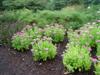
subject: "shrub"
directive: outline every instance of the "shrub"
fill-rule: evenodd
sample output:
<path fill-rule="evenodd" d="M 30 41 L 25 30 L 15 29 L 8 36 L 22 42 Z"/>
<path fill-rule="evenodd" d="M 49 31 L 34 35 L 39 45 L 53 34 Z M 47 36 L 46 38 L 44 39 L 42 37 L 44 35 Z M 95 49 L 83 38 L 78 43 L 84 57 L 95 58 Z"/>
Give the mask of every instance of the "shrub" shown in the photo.
<path fill-rule="evenodd" d="M 17 20 L 27 23 L 29 23 L 33 21 L 33 16 L 34 18 L 33 13 L 31 10 L 29 10 L 24 8 L 24 9 L 16 11 L 15 13 L 18 18 L 17 19 Z"/>
<path fill-rule="evenodd" d="M 99 63 L 95 65 L 95 73 L 96 75 L 100 75 L 100 63 Z"/>
<path fill-rule="evenodd" d="M 39 0 L 13 0 L 15 1 L 9 0 L 5 0 L 2 2 L 3 8 L 7 10 L 7 9 L 10 10 L 15 9 L 19 9 L 26 8 L 34 10 L 43 9 L 45 8 L 45 3 L 47 3 L 47 0 L 41 0 L 43 1 Z"/>
<path fill-rule="evenodd" d="M 56 48 L 50 41 L 46 40 L 39 40 L 39 41 L 33 44 L 32 49 L 33 57 L 35 61 L 40 61 L 41 60 L 46 61 L 48 59 L 53 59 L 56 55 L 57 51 L 56 53 Z"/>
<path fill-rule="evenodd" d="M 98 36 L 100 33 L 100 27 L 99 27 L 95 25 L 96 26 L 91 26 L 90 29 L 90 34 L 94 36 L 95 41 L 100 39 L 100 36 Z"/>
<path fill-rule="evenodd" d="M 8 11 L 4 11 L 2 15 L 0 15 L 0 18 L 1 22 L 7 22 L 20 21 L 27 23 L 29 23 L 33 21 L 33 12 L 31 10 L 25 9 L 20 9 L 22 10 L 18 10 Z"/>
<path fill-rule="evenodd" d="M 95 20 L 100 19 L 100 13 L 99 15 L 100 10 L 100 8 L 99 10 L 100 5 L 92 5 L 92 7 L 91 5 L 89 9 L 85 9 L 84 11 L 86 11 L 84 13 L 88 15 L 89 21 L 90 19 Z M 93 15 L 95 16 L 92 16 Z"/>
<path fill-rule="evenodd" d="M 22 52 L 25 50 L 29 49 L 29 45 L 31 44 L 31 40 L 32 40 L 26 33 L 22 32 L 17 32 L 12 38 L 12 47 L 13 47 L 19 51 L 23 51 Z"/>
<path fill-rule="evenodd" d="M 1 36 L 0 37 L 3 43 L 11 44 L 10 40 L 11 42 L 11 38 L 13 35 L 15 33 L 22 30 L 22 28 L 26 26 L 28 22 L 29 23 L 33 21 L 33 14 L 31 10 L 25 9 L 21 9 L 23 10 L 19 10 L 7 11 L 3 11 L 1 15 L 0 13 L 0 27 L 1 33 L 0 31 Z"/>
<path fill-rule="evenodd" d="M 47 5 L 47 9 L 55 10 L 59 10 L 65 6 L 66 4 L 66 0 L 49 0 Z"/>
<path fill-rule="evenodd" d="M 64 40 L 65 30 L 63 27 L 63 26 L 56 24 L 54 25 L 56 26 L 47 26 L 44 30 L 44 35 L 52 38 L 53 40 L 53 42 L 59 42 Z"/>
<path fill-rule="evenodd" d="M 97 53 L 98 57 L 100 54 L 100 50 L 99 52 L 100 48 L 100 35 L 99 37 L 100 33 L 100 28 L 98 24 L 95 23 L 97 22 L 92 22 L 94 23 L 89 23 L 82 27 L 77 30 L 73 30 L 69 29 L 68 32 L 69 43 L 67 47 L 68 47 L 68 51 L 65 52 L 63 56 L 63 63 L 66 68 L 70 71 L 73 72 L 77 70 L 81 71 L 82 70 L 89 70 L 91 65 L 91 63 L 89 51 L 92 51 L 91 47 L 93 47 L 97 49 Z M 81 56 L 83 57 L 79 58 L 81 54 Z M 87 62 L 84 64 L 82 63 Z M 94 58 L 93 61 L 95 61 Z"/>
<path fill-rule="evenodd" d="M 96 22 L 92 22 L 95 23 L 90 25 L 85 26 L 82 28 L 80 29 L 82 29 L 81 34 L 86 34 L 85 37 L 85 38 L 89 38 L 87 39 L 87 43 L 88 41 L 91 47 L 95 47 L 97 43 L 96 44 L 96 40 L 100 40 L 100 36 L 98 36 L 100 33 L 100 29 L 98 25 L 97 26 Z M 90 38 L 90 43 L 89 41 Z"/>
<path fill-rule="evenodd" d="M 22 31 L 26 32 L 27 35 L 33 39 L 40 38 L 41 38 L 43 34 L 43 30 L 42 29 L 35 26 L 26 25 L 28 26 L 24 27 Z"/>
<path fill-rule="evenodd" d="M 17 32 L 22 30 L 22 28 L 26 26 L 26 24 L 22 22 L 18 21 L 20 22 L 16 21 L 18 22 L 3 22 L 1 23 L 0 21 L 0 37 L 2 44 L 6 44 L 11 45 L 11 37 Z"/>
<path fill-rule="evenodd" d="M 41 38 L 42 34 L 41 29 L 40 29 L 36 27 L 33 27 L 28 25 L 24 28 L 23 29 L 21 32 L 17 32 L 12 38 L 12 47 L 13 47 L 18 50 L 21 51 L 27 50 L 31 44 L 32 41 L 37 38 Z"/>
<path fill-rule="evenodd" d="M 86 18 L 89 17 L 83 12 L 78 11 L 80 10 L 75 11 L 77 10 L 68 10 L 64 9 L 66 10 L 57 11 L 53 11 L 47 10 L 39 11 L 35 14 L 33 15 L 35 15 L 33 20 L 37 23 L 37 25 L 41 26 L 39 27 L 44 27 L 44 25 L 54 23 L 63 24 L 68 30 L 68 28 L 77 29 L 82 26 L 84 25 L 81 25 L 85 22 L 86 22 L 91 19 Z M 70 11 L 72 12 L 69 12 Z M 87 16 L 84 16 L 85 15 Z"/>
<path fill-rule="evenodd" d="M 77 46 L 71 45 L 69 45 L 68 49 L 66 51 L 63 55 L 63 63 L 65 67 L 65 69 L 66 67 L 68 71 L 71 72 L 75 72 L 76 70 L 80 71 L 85 70 L 89 70 L 91 66 L 91 62 L 90 55 L 87 49 L 88 48 L 83 48 L 78 45 Z"/>
<path fill-rule="evenodd" d="M 87 31 L 79 30 L 74 31 L 70 30 L 69 29 L 68 34 L 69 42 L 73 42 L 75 46 L 76 44 L 77 46 L 77 44 L 81 46 L 81 47 L 86 46 L 91 47 L 89 46 L 94 45 L 94 42 L 93 42 L 91 37 L 88 35 L 90 35 L 88 31 L 87 29 Z"/>
<path fill-rule="evenodd" d="M 83 4 L 84 2 L 84 0 L 66 0 L 66 4 L 68 5 L 79 4 Z"/>
<path fill-rule="evenodd" d="M 50 25 L 52 23 L 56 23 L 64 25 L 65 28 L 67 29 L 71 28 L 73 29 L 77 29 L 84 25 L 84 23 L 86 23 L 88 21 L 92 21 L 94 19 L 99 19 L 100 16 L 99 11 L 99 6 L 100 8 L 99 4 L 98 6 L 93 6 L 89 8 L 91 9 L 86 9 L 74 6 L 65 8 L 60 11 L 51 11 L 49 10 L 37 11 L 37 13 L 32 13 L 34 12 L 28 9 L 24 9 L 26 8 L 20 10 L 4 11 L 3 10 L 0 14 L 0 26 L 2 27 L 2 31 L 0 32 L 1 34 L 2 40 L 6 41 L 5 40 L 4 38 L 6 38 L 6 40 L 9 40 L 8 36 L 12 36 L 13 33 L 21 30 L 26 24 L 27 23 L 29 24 L 30 23 L 32 24 L 33 22 L 37 24 L 37 26 L 44 28 L 46 24 L 47 26 L 47 24 Z M 9 29 L 7 32 L 6 29 Z M 77 11 L 76 9 L 77 7 Z M 13 27 L 15 28 L 12 28 Z"/>
<path fill-rule="evenodd" d="M 55 23 L 56 21 L 56 13 L 52 11 L 48 10 L 44 10 L 42 11 L 38 11 L 38 12 L 34 14 L 34 20 L 37 24 L 38 26 L 43 27 L 48 24 Z"/>
<path fill-rule="evenodd" d="M 96 40 L 99 40 L 100 38 L 100 36 L 98 36 L 100 31 L 99 27 L 95 24 L 95 25 L 90 24 L 92 25 L 90 25 L 86 24 L 86 25 L 77 30 L 73 31 L 74 30 L 69 30 L 68 33 L 68 37 L 70 42 L 74 42 L 77 46 L 78 43 L 80 46 L 84 46 L 95 47 L 96 45 Z M 94 21 L 94 23 L 95 23 L 95 22 Z"/>

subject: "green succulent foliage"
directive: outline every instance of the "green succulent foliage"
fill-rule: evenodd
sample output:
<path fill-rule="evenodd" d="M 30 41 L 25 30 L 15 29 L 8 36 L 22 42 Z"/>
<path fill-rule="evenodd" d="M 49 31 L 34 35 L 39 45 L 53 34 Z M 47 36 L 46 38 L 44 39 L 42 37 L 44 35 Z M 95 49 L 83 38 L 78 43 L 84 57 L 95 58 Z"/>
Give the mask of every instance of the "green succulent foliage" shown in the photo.
<path fill-rule="evenodd" d="M 53 26 L 47 26 L 44 30 L 44 35 L 52 38 L 53 42 L 60 42 L 64 40 L 65 30 L 61 25 L 57 25 Z"/>
<path fill-rule="evenodd" d="M 100 75 L 100 63 L 99 63 L 95 65 L 95 72 L 94 70 L 95 74 L 96 75 Z"/>
<path fill-rule="evenodd" d="M 73 45 L 69 45 L 68 49 L 67 50 L 63 55 L 63 63 L 66 69 L 70 72 L 75 72 L 77 69 L 79 71 L 86 70 L 86 71 L 90 69 L 91 65 L 91 62 L 90 55 L 87 49 L 85 48 L 80 47 L 79 45 L 75 46 Z"/>
<path fill-rule="evenodd" d="M 19 32 L 12 37 L 12 47 L 18 50 L 18 51 L 22 51 L 23 53 L 24 50 L 28 50 L 29 49 L 29 45 L 30 45 L 32 40 L 26 33 L 22 32 Z"/>
<path fill-rule="evenodd" d="M 32 51 L 34 60 L 36 61 L 40 61 L 41 60 L 46 61 L 48 59 L 54 59 L 57 53 L 56 50 L 56 48 L 50 41 L 44 40 L 45 41 L 41 40 L 39 41 L 32 46 Z"/>

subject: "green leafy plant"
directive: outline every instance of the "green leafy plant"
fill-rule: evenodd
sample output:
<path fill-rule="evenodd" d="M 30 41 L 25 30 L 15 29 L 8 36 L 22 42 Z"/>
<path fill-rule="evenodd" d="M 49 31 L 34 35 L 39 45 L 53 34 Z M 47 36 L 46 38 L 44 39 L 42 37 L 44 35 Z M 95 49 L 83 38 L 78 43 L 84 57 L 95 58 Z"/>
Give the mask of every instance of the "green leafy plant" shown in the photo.
<path fill-rule="evenodd" d="M 4 14 L 0 15 L 0 20 L 4 22 L 11 22 L 15 21 L 13 22 L 19 21 L 27 23 L 29 23 L 33 21 L 34 16 L 32 11 L 28 9 L 24 8 L 19 10 L 15 10 L 9 11 L 11 10 L 7 11 L 3 11 L 3 13 Z"/>
<path fill-rule="evenodd" d="M 12 38 L 12 47 L 13 47 L 19 51 L 23 51 L 22 52 L 25 50 L 29 49 L 29 45 L 30 45 L 32 40 L 26 33 L 22 32 L 17 32 Z"/>
<path fill-rule="evenodd" d="M 27 25 L 26 28 L 25 26 L 21 32 L 17 32 L 12 38 L 12 47 L 13 47 L 18 50 L 21 51 L 23 51 L 29 48 L 29 45 L 31 45 L 31 43 L 34 39 L 39 38 L 43 37 L 42 36 L 42 29 L 38 28 L 39 27 L 34 27 Z"/>
<path fill-rule="evenodd" d="M 75 72 L 76 70 L 80 71 L 85 70 L 89 70 L 91 66 L 91 60 L 89 52 L 87 49 L 88 48 L 83 48 L 78 45 L 76 46 L 72 45 L 74 44 L 69 44 L 68 49 L 67 49 L 65 53 L 64 51 L 63 58 L 63 63 L 65 67 L 65 69 L 66 67 L 68 71 L 71 72 Z"/>
<path fill-rule="evenodd" d="M 74 30 L 69 30 L 68 33 L 69 42 L 73 42 L 75 46 L 76 44 L 77 46 L 77 44 L 81 46 L 81 47 L 84 46 L 90 46 L 91 42 L 92 44 L 92 39 L 90 38 L 89 33 L 88 31 L 79 30 L 73 31 Z"/>
<path fill-rule="evenodd" d="M 95 71 L 94 71 L 96 75 L 100 75 L 100 63 L 99 63 L 95 65 Z"/>
<path fill-rule="evenodd" d="M 22 31 L 23 31 L 29 36 L 33 39 L 40 38 L 41 38 L 43 34 L 43 30 L 42 29 L 35 26 L 26 25 L 28 26 L 24 27 Z"/>
<path fill-rule="evenodd" d="M 64 30 L 63 26 L 56 24 L 54 25 L 56 26 L 47 26 L 44 30 L 44 35 L 52 38 L 53 40 L 53 42 L 58 42 L 63 41 L 65 33 L 65 28 Z"/>
<path fill-rule="evenodd" d="M 71 41 L 72 43 L 72 41 L 76 44 L 80 44 L 82 46 L 86 46 L 95 47 L 96 45 L 96 40 L 99 40 L 100 38 L 100 36 L 98 36 L 100 33 L 100 28 L 98 26 L 94 25 L 86 25 L 84 26 L 79 29 L 74 31 L 70 29 L 69 31 L 68 29 L 68 35 L 69 41 Z"/>
<path fill-rule="evenodd" d="M 33 57 L 35 61 L 40 61 L 41 60 L 46 61 L 47 59 L 51 59 L 55 58 L 56 54 L 57 54 L 56 49 L 56 47 L 51 43 L 52 42 L 47 40 L 43 39 L 45 40 L 41 39 L 43 40 L 38 40 L 37 42 L 33 44 L 32 49 Z"/>
<path fill-rule="evenodd" d="M 42 0 L 44 1 L 38 0 L 13 0 L 15 1 L 9 0 L 3 0 L 2 3 L 3 8 L 8 10 L 19 9 L 26 8 L 34 10 L 44 9 L 44 6 L 46 2 L 47 4 L 47 0 Z"/>
<path fill-rule="evenodd" d="M 67 46 L 68 50 L 64 53 L 63 61 L 64 65 L 69 71 L 74 72 L 77 70 L 81 71 L 82 70 L 88 70 L 91 68 L 89 68 L 91 65 L 91 63 L 89 51 L 92 51 L 91 47 L 93 47 L 97 49 L 97 54 L 95 55 L 99 56 L 100 54 L 100 35 L 99 37 L 100 33 L 100 27 L 95 23 L 97 22 L 92 22 L 94 23 L 89 23 L 77 30 L 73 30 L 69 29 L 68 32 L 69 44 Z M 80 53 L 83 58 L 82 57 L 82 61 L 80 58 L 77 57 L 80 57 Z M 93 62 L 97 61 L 95 60 L 97 59 L 92 59 Z M 83 62 L 88 62 L 86 63 L 82 64 L 84 63 Z M 96 50 L 95 51 L 96 53 Z M 86 66 L 87 65 L 89 66 Z"/>

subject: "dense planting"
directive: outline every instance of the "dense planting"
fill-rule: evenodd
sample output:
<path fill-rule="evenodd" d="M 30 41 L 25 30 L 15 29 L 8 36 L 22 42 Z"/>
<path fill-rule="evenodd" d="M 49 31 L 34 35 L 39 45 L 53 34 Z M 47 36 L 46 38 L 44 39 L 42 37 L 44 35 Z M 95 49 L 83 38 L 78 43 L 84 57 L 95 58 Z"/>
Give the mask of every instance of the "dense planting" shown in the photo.
<path fill-rule="evenodd" d="M 47 72 L 49 74 L 49 70 L 50 72 L 54 72 L 52 74 L 49 75 L 58 75 L 61 74 L 62 75 L 63 71 L 65 75 L 67 75 L 67 73 L 80 73 L 79 75 L 81 75 L 82 72 L 82 75 L 83 75 L 83 72 L 87 72 L 85 75 L 94 75 L 93 73 L 95 73 L 95 75 L 100 75 L 100 2 L 99 0 L 2 0 L 0 1 L 0 50 L 2 51 L 0 52 L 0 64 L 2 64 L 2 59 L 4 59 L 3 62 L 4 66 L 1 67 L 0 69 L 0 74 L 5 74 L 1 72 L 1 71 L 5 71 L 5 68 L 15 69 L 13 71 L 15 71 L 10 73 L 17 75 L 15 72 L 16 72 L 15 67 L 18 71 L 17 72 L 20 72 L 18 75 L 21 74 L 20 70 L 25 71 L 25 73 L 22 74 L 27 75 L 30 74 L 31 75 L 31 73 L 37 75 L 37 74 L 41 74 L 42 75 L 43 72 L 43 75 L 45 75 L 45 72 Z M 8 45 L 9 44 L 9 46 L 7 46 L 7 48 L 10 46 L 13 47 L 6 50 L 5 49 L 2 50 L 1 49 L 5 47 L 5 45 Z M 5 62 L 7 61 L 7 64 L 9 64 L 10 66 L 5 67 Z M 16 65 L 20 64 L 21 65 L 16 67 Z M 14 53 L 13 49 L 18 51 L 16 51 Z M 9 61 L 8 58 L 12 58 Z M 12 68 L 11 66 L 14 66 L 14 68 Z M 2 67 L 4 67 L 4 69 L 2 70 Z M 89 22 L 88 24 L 87 22 Z M 13 58 L 12 56 L 14 56 Z M 5 58 L 7 58 L 7 60 Z M 16 61 L 18 62 L 16 63 Z M 22 64 L 21 62 L 23 62 Z M 41 67 L 40 65 L 42 65 Z M 35 73 L 35 71 L 37 72 Z M 57 73 L 56 71 L 58 71 Z M 4 44 L 4 47 L 3 44 Z M 7 52 L 4 52 L 7 51 Z M 19 51 L 19 52 L 16 52 Z M 3 53 L 6 53 L 6 54 Z M 33 57 L 33 60 L 32 60 Z M 92 74 L 91 71 L 92 71 Z M 28 73 L 28 74 L 25 74 Z M 63 67 L 64 66 L 64 68 Z M 34 73 L 33 72 L 34 71 Z"/>
<path fill-rule="evenodd" d="M 32 45 L 32 50 L 31 50 L 33 54 L 33 57 L 35 61 L 39 61 L 41 60 L 46 61 L 47 59 L 51 59 L 55 58 L 55 57 L 57 53 L 56 49 L 57 49 L 55 45 L 54 46 L 52 42 L 59 43 L 59 42 L 64 40 L 65 32 L 65 30 L 63 26 L 56 24 L 54 25 L 56 26 L 50 26 L 52 27 L 48 26 L 44 28 L 46 29 L 37 28 L 39 27 L 33 26 L 27 25 L 27 26 L 23 28 L 21 32 L 17 32 L 12 38 L 12 47 L 18 50 L 19 51 L 23 51 L 28 50 L 31 45 Z"/>
<path fill-rule="evenodd" d="M 65 67 L 69 72 L 82 71 L 86 70 L 86 71 L 90 70 L 92 62 L 92 61 L 95 62 L 93 57 L 91 61 L 91 57 L 92 47 L 94 47 L 98 50 L 97 51 L 96 55 L 99 56 L 100 54 L 99 48 L 100 44 L 100 35 L 99 37 L 100 31 L 99 22 L 94 22 L 90 25 L 91 24 L 86 24 L 86 25 L 82 27 L 77 30 L 74 30 L 70 29 L 67 31 L 68 35 L 69 42 L 67 46 L 65 47 L 67 48 L 64 53 L 63 56 L 63 63 Z M 51 26 L 47 25 L 44 29 L 39 28 L 35 26 L 29 26 L 29 25 L 24 28 L 21 32 L 16 33 L 13 37 L 12 41 L 12 45 L 15 49 L 23 51 L 29 49 L 29 46 L 32 45 L 32 49 L 31 49 L 33 56 L 34 60 L 37 61 L 46 61 L 48 59 L 54 59 L 57 53 L 57 49 L 56 47 L 52 42 L 58 43 L 59 42 L 64 40 L 65 32 L 65 30 L 63 26 L 61 25 L 55 24 Z M 95 74 L 97 70 L 98 72 L 98 68 L 99 67 L 95 66 L 97 68 L 95 72 Z M 95 51 L 96 53 L 96 50 Z"/>
<path fill-rule="evenodd" d="M 26 8 L 15 10 L 8 10 L 10 11 L 6 10 L 1 12 L 0 15 L 0 24 L 1 28 L 0 30 L 1 30 L 0 34 L 1 42 L 6 43 L 4 42 L 8 43 L 7 42 L 9 43 L 10 42 L 10 38 L 6 38 L 9 37 L 11 37 L 15 32 L 19 31 L 25 26 L 28 24 L 36 23 L 36 25 L 40 27 L 45 28 L 46 25 L 52 25 L 50 24 L 55 23 L 62 24 L 65 28 L 66 29 L 72 28 L 73 29 L 77 29 L 81 27 L 86 23 L 89 21 L 96 20 L 96 19 L 100 19 L 99 17 L 100 17 L 99 11 L 100 11 L 98 7 L 100 7 L 99 5 L 97 6 L 90 6 L 89 10 L 88 8 L 85 8 L 81 6 L 72 6 L 64 8 L 61 10 L 58 11 L 54 10 L 56 11 L 47 10 L 39 11 L 35 12 L 31 10 Z M 8 31 L 4 31 L 7 29 L 8 29 Z M 12 28 L 13 26 L 14 28 L 14 29 Z"/>
<path fill-rule="evenodd" d="M 65 53 L 64 51 L 63 58 L 63 63 L 64 65 L 67 69 L 68 70 L 71 72 L 73 72 L 77 70 L 80 71 L 85 70 L 89 70 L 91 66 L 91 62 L 90 53 L 92 51 L 91 47 L 96 47 L 97 49 L 97 55 L 99 52 L 99 48 L 98 50 L 99 46 L 98 44 L 100 39 L 100 33 L 99 35 L 100 31 L 100 26 L 99 28 L 98 24 L 96 24 L 92 23 L 95 25 L 90 25 L 88 24 L 83 27 L 82 27 L 78 30 L 75 31 L 71 30 L 68 31 L 69 44 L 67 45 L 67 49 Z M 96 53 L 96 50 L 95 51 Z M 93 60 L 94 62 L 94 59 Z"/>

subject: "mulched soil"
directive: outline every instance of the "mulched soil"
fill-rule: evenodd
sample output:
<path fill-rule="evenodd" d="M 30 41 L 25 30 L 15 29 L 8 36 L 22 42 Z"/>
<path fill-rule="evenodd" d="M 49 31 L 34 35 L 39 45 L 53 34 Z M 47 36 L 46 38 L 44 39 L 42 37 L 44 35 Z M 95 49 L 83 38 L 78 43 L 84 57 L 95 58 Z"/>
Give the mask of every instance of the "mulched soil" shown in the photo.
<path fill-rule="evenodd" d="M 31 51 L 23 52 L 25 53 L 18 52 L 15 50 L 5 46 L 0 46 L 0 75 L 65 75 L 65 74 L 66 72 L 65 73 L 64 68 L 62 62 L 62 58 L 61 56 L 65 48 L 67 40 L 65 39 L 64 41 L 58 44 L 57 45 L 58 50 L 57 48 L 58 53 L 55 59 L 53 60 L 49 60 L 45 62 L 37 62 L 33 61 L 32 56 L 32 55 Z M 93 66 L 90 71 L 86 72 L 78 72 L 71 74 L 66 74 L 67 75 L 94 75 L 93 70 Z"/>

